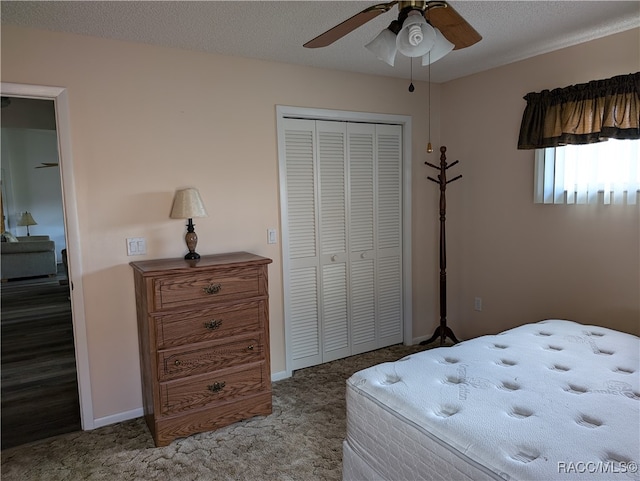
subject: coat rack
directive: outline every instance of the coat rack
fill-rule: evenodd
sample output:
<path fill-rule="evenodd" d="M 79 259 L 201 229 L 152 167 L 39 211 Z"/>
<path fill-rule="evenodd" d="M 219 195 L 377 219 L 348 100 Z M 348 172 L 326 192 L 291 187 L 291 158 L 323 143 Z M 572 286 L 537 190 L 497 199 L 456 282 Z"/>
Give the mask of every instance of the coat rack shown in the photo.
<path fill-rule="evenodd" d="M 447 326 L 446 311 L 446 240 L 445 230 L 446 210 L 446 185 L 456 180 L 460 179 L 463 175 L 459 175 L 449 180 L 446 179 L 446 170 L 460 162 L 457 160 L 448 165 L 446 159 L 446 147 L 441 145 L 440 150 L 441 153 L 439 166 L 426 162 L 424 163 L 431 167 L 440 171 L 438 175 L 438 180 L 428 176 L 427 179 L 440 185 L 439 215 L 440 213 L 440 243 L 439 250 L 440 272 L 440 324 L 436 329 L 432 337 L 427 340 L 421 342 L 420 345 L 424 345 L 429 344 L 440 337 L 440 345 L 443 346 L 448 336 L 455 344 L 459 342 L 451 329 Z"/>

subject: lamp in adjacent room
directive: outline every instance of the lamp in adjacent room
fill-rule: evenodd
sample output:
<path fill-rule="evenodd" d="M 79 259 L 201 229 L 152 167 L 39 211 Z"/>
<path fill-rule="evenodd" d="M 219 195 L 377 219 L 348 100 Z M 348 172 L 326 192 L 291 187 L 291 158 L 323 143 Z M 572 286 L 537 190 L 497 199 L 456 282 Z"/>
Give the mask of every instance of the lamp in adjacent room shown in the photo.
<path fill-rule="evenodd" d="M 188 188 L 176 191 L 173 202 L 170 218 L 188 219 L 187 228 L 187 232 L 185 236 L 185 241 L 189 251 L 184 258 L 188 260 L 195 260 L 201 257 L 195 250 L 198 239 L 194 229 L 194 225 L 192 219 L 195 217 L 206 217 L 207 213 L 200 195 L 197 189 L 193 188 Z"/>
<path fill-rule="evenodd" d="M 30 236 L 29 227 L 33 225 L 37 225 L 37 223 L 32 216 L 30 212 L 26 212 L 22 213 L 20 218 L 18 220 L 17 225 L 20 226 L 26 226 L 27 230 L 27 236 Z"/>

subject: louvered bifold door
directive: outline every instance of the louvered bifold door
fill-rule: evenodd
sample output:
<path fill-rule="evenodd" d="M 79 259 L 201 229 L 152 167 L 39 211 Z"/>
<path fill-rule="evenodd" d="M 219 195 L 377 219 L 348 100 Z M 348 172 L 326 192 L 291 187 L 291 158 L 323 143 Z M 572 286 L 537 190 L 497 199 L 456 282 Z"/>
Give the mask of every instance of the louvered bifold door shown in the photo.
<path fill-rule="evenodd" d="M 350 322 L 352 345 L 352 355 L 377 349 L 376 322 L 376 275 L 375 198 L 376 194 L 375 171 L 375 124 L 348 124 L 349 182 L 349 224 Z"/>
<path fill-rule="evenodd" d="M 284 119 L 284 172 L 286 208 L 283 212 L 285 271 L 285 309 L 288 361 L 292 370 L 299 369 L 402 342 L 403 338 L 402 281 L 402 126 L 295 119 Z"/>
<path fill-rule="evenodd" d="M 321 278 L 320 299 L 323 363 L 351 355 L 349 340 L 347 284 L 347 228 L 346 205 L 346 124 L 342 122 L 329 122 L 317 121 L 316 126 L 319 204 L 319 225 Z"/>
<path fill-rule="evenodd" d="M 376 213 L 377 266 L 376 277 L 377 281 L 376 300 L 378 317 L 377 321 L 378 347 L 389 346 L 403 341 L 402 282 L 402 164 L 402 128 L 397 125 L 376 125 L 377 179 Z"/>
<path fill-rule="evenodd" d="M 289 275 L 288 286 L 285 290 L 285 315 L 288 321 L 288 335 L 292 369 L 298 369 L 322 363 L 321 331 L 319 298 L 320 282 L 320 270 L 318 240 L 316 151 L 315 121 L 309 120 L 285 119 L 284 123 L 285 151 L 287 223 L 288 249 L 285 253 L 288 257 Z"/>

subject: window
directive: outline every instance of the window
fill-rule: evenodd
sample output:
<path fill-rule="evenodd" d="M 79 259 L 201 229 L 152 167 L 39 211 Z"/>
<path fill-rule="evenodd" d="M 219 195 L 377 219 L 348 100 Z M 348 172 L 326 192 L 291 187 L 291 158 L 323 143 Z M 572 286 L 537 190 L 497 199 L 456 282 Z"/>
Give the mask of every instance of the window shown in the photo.
<path fill-rule="evenodd" d="M 601 202 L 605 204 L 638 204 L 638 193 L 640 189 L 640 140 L 621 140 L 609 139 L 608 141 L 579 145 L 567 145 L 536 150 L 534 199 L 536 203 L 555 204 L 580 204 Z"/>
<path fill-rule="evenodd" d="M 601 202 L 605 204 L 637 204 L 640 185 L 640 72 L 538 92 L 531 92 L 524 97 L 527 103 L 522 119 L 517 149 L 536 149 L 534 201 L 538 203 L 561 204 L 589 204 Z"/>

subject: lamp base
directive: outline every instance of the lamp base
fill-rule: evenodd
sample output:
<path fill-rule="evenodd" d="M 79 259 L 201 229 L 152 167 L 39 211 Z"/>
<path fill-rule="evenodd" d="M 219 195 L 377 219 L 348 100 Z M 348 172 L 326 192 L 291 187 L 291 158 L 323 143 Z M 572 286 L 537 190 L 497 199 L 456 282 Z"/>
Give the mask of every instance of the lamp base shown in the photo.
<path fill-rule="evenodd" d="M 187 247 L 189 251 L 185 256 L 185 260 L 192 260 L 199 259 L 200 255 L 197 253 L 195 251 L 198 239 L 197 235 L 194 229 L 194 225 L 191 218 L 189 217 L 187 227 L 187 232 L 185 236 L 185 240 Z"/>

